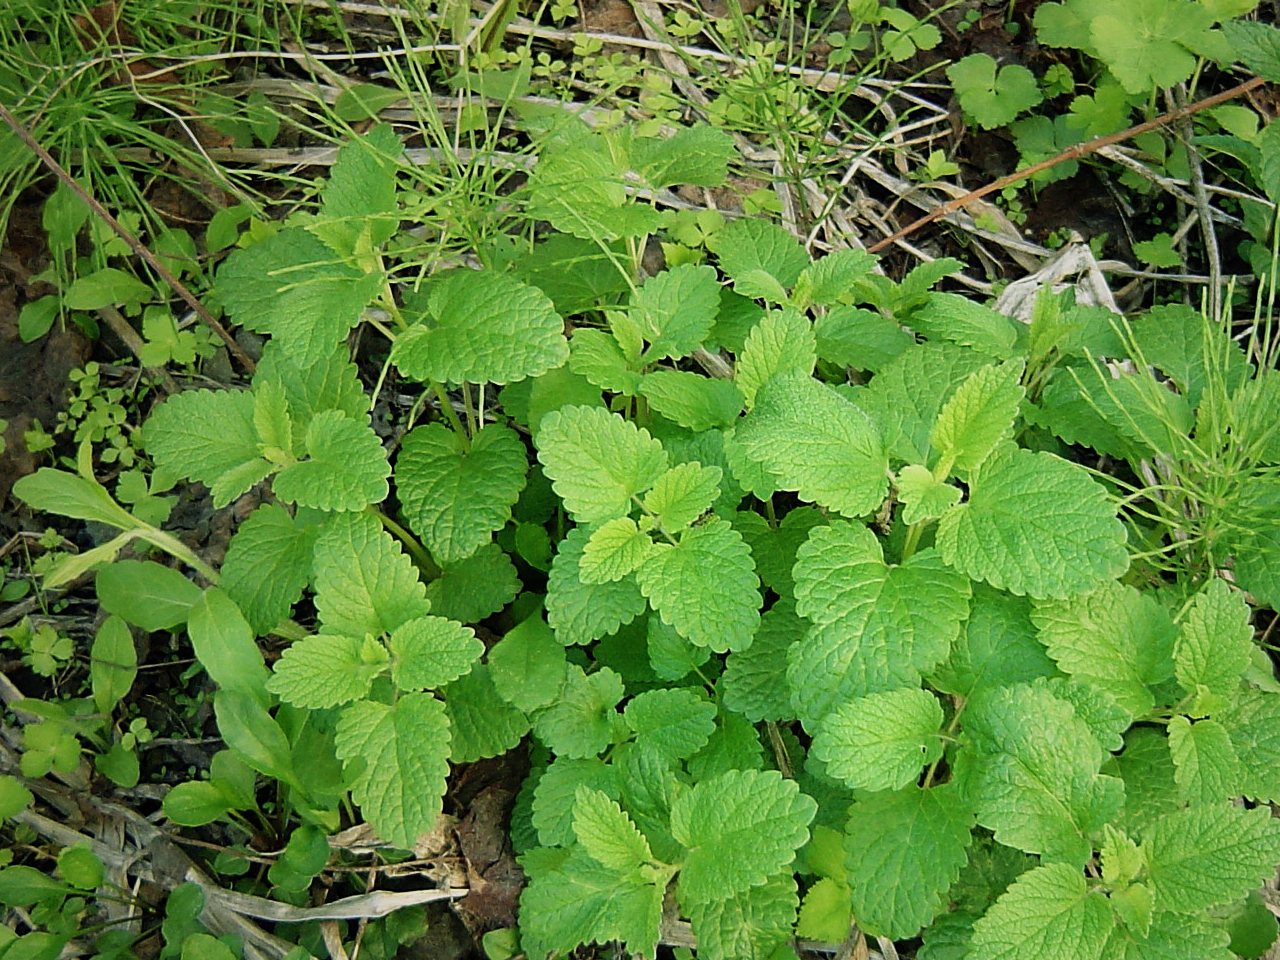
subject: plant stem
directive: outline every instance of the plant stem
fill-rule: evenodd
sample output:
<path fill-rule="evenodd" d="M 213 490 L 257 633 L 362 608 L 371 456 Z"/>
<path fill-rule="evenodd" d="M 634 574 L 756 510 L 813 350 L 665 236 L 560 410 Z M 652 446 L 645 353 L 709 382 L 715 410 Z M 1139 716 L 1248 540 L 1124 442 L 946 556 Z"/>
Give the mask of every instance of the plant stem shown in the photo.
<path fill-rule="evenodd" d="M 371 506 L 369 510 L 389 532 L 401 542 L 414 560 L 416 564 L 430 580 L 438 579 L 443 575 L 443 571 L 417 539 L 407 530 L 383 512 Z"/>
<path fill-rule="evenodd" d="M 464 453 L 469 453 L 471 447 L 470 436 L 454 409 L 442 384 L 433 379 L 429 381 L 432 389 L 435 393 L 442 411 L 448 419 L 454 431 L 459 437 Z"/>

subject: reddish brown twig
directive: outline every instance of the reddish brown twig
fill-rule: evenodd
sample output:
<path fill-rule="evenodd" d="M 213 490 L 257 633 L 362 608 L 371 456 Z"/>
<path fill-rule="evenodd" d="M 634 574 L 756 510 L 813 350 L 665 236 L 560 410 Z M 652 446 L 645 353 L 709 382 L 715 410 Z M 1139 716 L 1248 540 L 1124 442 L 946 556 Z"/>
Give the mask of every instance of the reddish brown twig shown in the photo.
<path fill-rule="evenodd" d="M 907 236 L 928 223 L 956 212 L 975 200 L 1064 162 L 1080 159 L 1106 147 L 1156 129 L 1205 109 L 1218 105 L 1255 89 L 1265 82 L 1262 78 L 1255 77 L 1244 83 L 1191 104 L 1180 107 L 1151 120 L 1124 130 L 1066 148 L 1060 154 L 1008 175 L 969 193 L 941 204 L 922 217 L 868 248 L 869 252 L 874 253 Z"/>
<path fill-rule="evenodd" d="M 42 147 L 25 127 L 4 105 L 0 103 L 0 117 L 54 175 L 70 189 L 129 246 L 132 251 L 140 257 L 191 307 L 204 323 L 218 335 L 245 370 L 252 376 L 257 367 L 230 334 L 186 286 L 167 270 L 155 255 L 126 229 L 93 197 L 77 183 L 48 151 Z"/>

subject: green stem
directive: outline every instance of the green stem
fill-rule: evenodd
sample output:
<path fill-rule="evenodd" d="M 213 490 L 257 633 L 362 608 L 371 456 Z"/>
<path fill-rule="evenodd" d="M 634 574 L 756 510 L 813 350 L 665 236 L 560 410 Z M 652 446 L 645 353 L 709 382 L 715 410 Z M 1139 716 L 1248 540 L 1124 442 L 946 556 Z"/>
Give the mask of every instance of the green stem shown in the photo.
<path fill-rule="evenodd" d="M 475 407 L 473 403 L 468 383 L 463 382 L 460 387 L 469 430 L 469 435 L 473 438 L 480 430 Z"/>
<path fill-rule="evenodd" d="M 404 546 L 428 580 L 436 580 L 442 576 L 443 571 L 417 539 L 407 530 L 380 510 L 372 507 L 367 508 L 391 534 L 397 538 Z"/>
<path fill-rule="evenodd" d="M 902 552 L 901 562 L 904 563 L 913 555 L 919 543 L 923 530 L 926 525 L 927 521 L 922 521 L 915 524 L 909 525 Z"/>
<path fill-rule="evenodd" d="M 440 408 L 450 422 L 453 429 L 459 437 L 464 453 L 469 453 L 471 446 L 470 436 L 455 411 L 442 384 L 433 379 L 428 381 L 438 400 Z"/>
<path fill-rule="evenodd" d="M 168 553 L 192 567 L 212 584 L 216 585 L 219 580 L 218 572 L 202 560 L 189 548 L 174 536 L 151 526 L 147 525 L 139 528 L 136 533 L 137 537 Z"/>

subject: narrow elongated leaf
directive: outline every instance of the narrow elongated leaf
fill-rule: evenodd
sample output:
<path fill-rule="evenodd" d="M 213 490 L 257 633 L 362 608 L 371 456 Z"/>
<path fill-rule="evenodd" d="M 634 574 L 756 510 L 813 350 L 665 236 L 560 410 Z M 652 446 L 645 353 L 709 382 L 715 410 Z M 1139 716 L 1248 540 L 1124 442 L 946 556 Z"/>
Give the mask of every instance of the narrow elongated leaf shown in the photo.
<path fill-rule="evenodd" d="M 253 632 L 236 605 L 224 592 L 216 588 L 210 588 L 191 606 L 188 618 L 188 635 L 199 661 L 211 678 L 223 689 L 238 690 L 252 697 L 264 707 L 270 706 L 270 699 L 266 691 L 266 683 L 269 676 L 262 653 L 255 642 Z"/>

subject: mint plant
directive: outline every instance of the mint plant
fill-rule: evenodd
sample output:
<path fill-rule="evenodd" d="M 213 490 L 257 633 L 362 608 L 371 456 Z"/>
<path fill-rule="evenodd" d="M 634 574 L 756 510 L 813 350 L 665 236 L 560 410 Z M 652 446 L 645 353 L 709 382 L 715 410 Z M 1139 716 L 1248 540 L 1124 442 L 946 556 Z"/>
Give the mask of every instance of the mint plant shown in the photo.
<path fill-rule="evenodd" d="M 664 141 L 622 128 L 595 133 L 574 121 L 552 133 L 518 200 L 552 235 L 484 248 L 481 265 L 428 275 L 400 243 L 399 138 L 382 126 L 344 146 L 316 207 L 225 259 L 214 286 L 232 319 L 271 338 L 246 390 L 191 390 L 159 404 L 141 432 L 157 475 L 201 481 L 219 507 L 261 490 L 218 570 L 107 495 L 82 455 L 79 475 L 44 469 L 14 488 L 31 505 L 116 526 L 117 541 L 56 568 L 61 579 L 96 566 L 101 604 L 114 614 L 94 695 L 109 703 L 130 669 L 118 629 L 182 630 L 216 688 L 213 714 L 225 745 L 205 780 L 171 790 L 164 807 L 173 822 L 291 835 L 271 882 L 301 892 L 327 856 L 325 837 L 360 817 L 388 844 L 407 849 L 436 826 L 455 766 L 535 745 L 510 830 L 529 881 L 520 899 L 520 949 L 538 959 L 595 941 L 653 957 L 666 919 L 684 917 L 708 960 L 775 955 L 794 936 L 922 938 L 921 957 L 1228 957 L 1236 930 L 1262 925 L 1252 893 L 1280 864 L 1280 829 L 1265 806 L 1279 799 L 1280 687 L 1252 634 L 1250 604 L 1278 606 L 1273 350 L 1245 351 L 1192 310 L 1165 307 L 1129 321 L 1043 293 L 1029 325 L 936 286 L 961 265 L 939 259 L 893 281 L 861 250 L 814 259 L 780 226 L 740 218 L 705 235 L 706 258 L 642 276 L 640 253 L 665 220 L 636 189 L 722 182 L 731 145 L 712 128 L 689 128 Z M 345 339 L 359 326 L 386 339 L 384 375 L 422 394 L 399 440 L 384 446 Z M 153 560 L 111 561 L 133 539 L 164 549 L 197 572 L 197 582 Z M 1124 466 L 1106 473 L 1089 449 Z"/>

